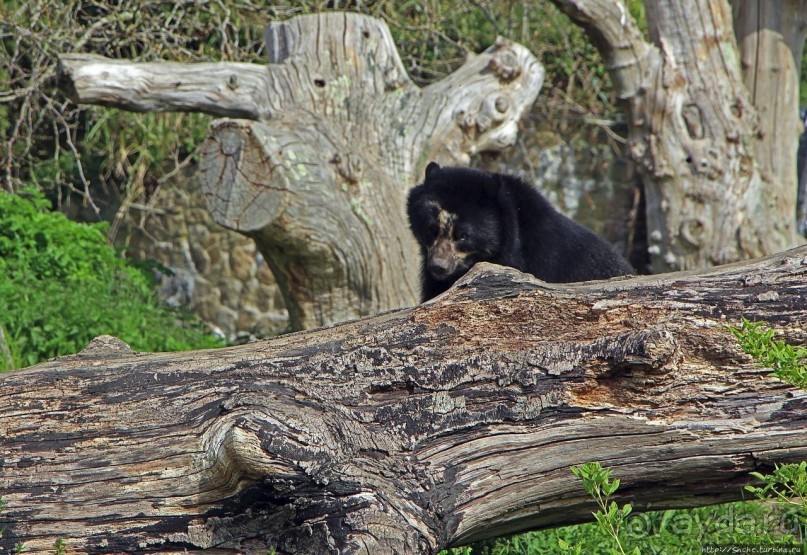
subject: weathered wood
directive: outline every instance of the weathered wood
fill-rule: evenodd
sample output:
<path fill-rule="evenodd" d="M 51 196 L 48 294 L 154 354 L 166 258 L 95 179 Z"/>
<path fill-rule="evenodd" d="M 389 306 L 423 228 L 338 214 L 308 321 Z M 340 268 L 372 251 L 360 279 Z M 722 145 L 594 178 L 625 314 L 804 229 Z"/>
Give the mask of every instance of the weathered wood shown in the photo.
<path fill-rule="evenodd" d="M 807 3 L 802 0 L 784 0 L 774 3 L 757 0 L 731 0 L 734 30 L 741 56 L 740 63 L 743 80 L 758 115 L 757 139 L 754 143 L 757 163 L 763 176 L 773 184 L 781 183 L 781 187 L 765 187 L 764 203 L 775 206 L 775 212 L 786 216 L 792 214 L 797 203 L 798 177 L 796 170 L 796 145 L 805 127 L 798 117 L 799 109 L 800 62 L 807 37 Z M 774 229 L 778 230 L 783 222 L 773 221 Z M 807 234 L 807 230 L 800 230 L 796 219 L 796 232 Z M 790 219 L 785 216 L 784 225 L 789 225 Z"/>
<path fill-rule="evenodd" d="M 21 541 L 29 552 L 52 551 L 57 538 L 77 552 L 193 552 L 204 548 L 214 553 L 431 553 L 446 546 L 522 530 L 587 520 L 593 507 L 568 466 L 598 459 L 621 479 L 620 501 L 631 500 L 636 510 L 689 506 L 738 499 L 751 470 L 769 470 L 773 464 L 807 459 L 807 393 L 780 382 L 743 353 L 725 326 L 745 318 L 770 321 L 790 343 L 807 344 L 807 246 L 775 256 L 709 270 L 569 285 L 548 285 L 512 270 L 481 264 L 447 293 L 423 305 L 333 327 L 221 350 L 155 354 L 132 353 L 115 339 L 97 340 L 84 352 L 0 377 L 0 492 L 7 505 L 0 515 L 2 549 Z"/>
<path fill-rule="evenodd" d="M 91 54 L 76 53 L 59 55 L 59 83 L 76 103 L 109 106 L 137 112 L 162 112 L 166 111 L 203 112 L 216 116 L 253 119 L 266 119 L 270 116 L 268 95 L 271 90 L 267 68 L 256 64 L 229 62 L 207 63 L 145 62 L 134 63 Z"/>
<path fill-rule="evenodd" d="M 648 240 L 653 268 L 657 272 L 697 268 L 775 253 L 804 242 L 796 232 L 795 134 L 798 72 L 793 63 L 797 43 L 804 44 L 804 2 L 790 1 L 779 3 L 750 1 L 754 10 L 740 9 L 747 16 L 736 26 L 742 30 L 739 46 L 732 29 L 732 13 L 728 0 L 649 0 L 645 2 L 649 41 L 644 38 L 621 0 L 552 0 L 589 34 L 603 55 L 628 118 L 631 156 L 639 165 L 646 191 Z M 752 82 L 761 86 L 759 92 L 748 89 Z M 772 100 L 786 98 L 781 104 Z"/>
<path fill-rule="evenodd" d="M 270 64 L 139 64 L 73 54 L 60 55 L 60 75 L 65 89 L 77 102 L 102 104 L 140 111 L 192 110 L 245 119 L 216 121 L 201 151 L 200 173 L 210 211 L 218 223 L 253 237 L 278 280 L 294 329 L 310 328 L 413 304 L 418 300 L 418 251 L 405 219 L 405 197 L 409 187 L 421 181 L 426 162 L 434 160 L 447 164 L 467 164 L 471 153 L 504 148 L 514 142 L 519 118 L 532 104 L 542 85 L 544 69 L 523 46 L 501 39 L 481 55 L 472 55 L 457 72 L 421 90 L 407 76 L 385 22 L 357 14 L 333 12 L 299 17 L 273 25 L 266 31 Z"/>

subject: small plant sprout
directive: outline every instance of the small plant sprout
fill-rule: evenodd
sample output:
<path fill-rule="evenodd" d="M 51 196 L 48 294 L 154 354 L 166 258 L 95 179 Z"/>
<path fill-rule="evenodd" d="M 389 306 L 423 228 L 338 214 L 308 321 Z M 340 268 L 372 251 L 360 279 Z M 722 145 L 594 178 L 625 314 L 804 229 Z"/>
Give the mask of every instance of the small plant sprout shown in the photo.
<path fill-rule="evenodd" d="M 775 331 L 763 322 L 752 322 L 744 318 L 739 328 L 728 326 L 729 330 L 738 340 L 744 351 L 766 366 L 773 370 L 773 375 L 784 381 L 801 388 L 807 389 L 807 347 L 790 345 L 780 340 L 773 340 Z"/>
<path fill-rule="evenodd" d="M 615 548 L 610 548 L 613 554 L 626 555 L 626 552 L 620 540 L 619 533 L 621 528 L 632 509 L 631 504 L 625 504 L 620 508 L 616 502 L 610 501 L 611 496 L 616 492 L 620 484 L 619 479 L 611 479 L 612 470 L 603 468 L 599 462 L 588 462 L 581 466 L 573 466 L 571 469 L 574 475 L 582 480 L 586 493 L 593 497 L 601 510 L 593 513 L 600 527 L 614 540 Z M 631 553 L 635 555 L 641 555 L 637 547 Z"/>

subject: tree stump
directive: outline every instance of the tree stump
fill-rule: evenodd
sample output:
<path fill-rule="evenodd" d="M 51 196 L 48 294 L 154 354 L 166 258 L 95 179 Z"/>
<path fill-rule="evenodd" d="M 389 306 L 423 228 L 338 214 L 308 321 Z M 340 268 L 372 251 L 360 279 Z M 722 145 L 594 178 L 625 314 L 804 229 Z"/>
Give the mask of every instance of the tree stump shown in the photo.
<path fill-rule="evenodd" d="M 0 514 L 0 548 L 11 551 L 20 542 L 28 553 L 52 553 L 57 539 L 71 552 L 228 553 L 433 553 L 445 547 L 524 530 L 590 520 L 594 505 L 568 467 L 598 459 L 622 482 L 617 502 L 631 501 L 636 511 L 692 506 L 740 499 L 750 471 L 769 471 L 773 464 L 807 460 L 807 393 L 779 381 L 742 351 L 726 327 L 744 318 L 770 321 L 790 343 L 807 344 L 807 246 L 775 256 L 712 270 L 553 286 L 512 270 L 481 263 L 446 293 L 425 304 L 337 326 L 225 349 L 161 354 L 134 353 L 114 338 L 98 338 L 84 352 L 0 376 L 0 492 L 6 505 Z"/>
<path fill-rule="evenodd" d="M 407 76 L 385 22 L 354 13 L 333 12 L 299 17 L 270 26 L 265 32 L 270 64 L 218 63 L 135 63 L 78 54 L 61 54 L 59 68 L 62 85 L 75 102 L 106 105 L 137 111 L 201 111 L 233 119 L 216 120 L 201 150 L 200 170 L 209 209 L 218 223 L 254 238 L 278 281 L 294 329 L 310 328 L 415 304 L 419 296 L 419 256 L 405 218 L 404 204 L 408 188 L 422 180 L 422 171 L 430 159 L 447 164 L 466 164 L 473 153 L 504 148 L 514 142 L 519 118 L 534 102 L 545 75 L 541 64 L 522 46 L 502 39 L 441 81 L 420 89 Z"/>

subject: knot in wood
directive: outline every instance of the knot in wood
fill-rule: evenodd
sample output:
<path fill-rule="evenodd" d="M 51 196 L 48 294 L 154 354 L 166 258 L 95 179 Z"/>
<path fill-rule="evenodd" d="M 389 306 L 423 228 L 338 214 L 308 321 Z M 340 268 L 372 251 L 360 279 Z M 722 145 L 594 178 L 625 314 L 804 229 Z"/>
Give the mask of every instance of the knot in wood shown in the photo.
<path fill-rule="evenodd" d="M 606 374 L 620 373 L 629 369 L 653 370 L 659 372 L 667 372 L 677 367 L 680 361 L 679 351 L 677 342 L 673 334 L 667 330 L 659 329 L 650 329 L 637 332 L 631 332 L 608 338 L 596 343 L 593 348 L 598 351 L 597 356 L 604 359 L 610 363 Z"/>
<path fill-rule="evenodd" d="M 338 153 L 335 153 L 330 161 L 335 167 L 338 174 L 351 184 L 356 184 L 359 182 L 363 172 L 363 163 L 361 158 L 348 152 L 344 157 Z"/>
<path fill-rule="evenodd" d="M 491 118 L 483 114 L 479 114 L 476 120 L 476 128 L 479 133 L 483 133 L 488 130 L 491 126 L 493 122 Z"/>
<path fill-rule="evenodd" d="M 498 94 L 494 97 L 485 99 L 483 103 L 479 114 L 477 117 L 476 127 L 481 134 L 495 124 L 499 124 L 507 119 L 509 108 L 509 100 L 504 96 Z"/>
<path fill-rule="evenodd" d="M 453 118 L 457 125 L 465 132 L 476 129 L 477 123 L 474 114 L 470 113 L 464 108 L 459 108 L 454 111 Z"/>
<path fill-rule="evenodd" d="M 696 247 L 702 245 L 711 235 L 711 223 L 707 220 L 695 217 L 686 219 L 681 223 L 680 230 L 682 239 L 691 245 Z"/>
<path fill-rule="evenodd" d="M 239 481 L 260 481 L 273 487 L 276 492 L 291 493 L 306 484 L 314 483 L 322 485 L 328 484 L 340 450 L 326 447 L 339 444 L 331 426 L 309 413 L 299 414 L 286 411 L 288 407 L 272 406 L 280 409 L 277 414 L 265 408 L 260 408 L 251 401 L 242 399 L 230 404 L 227 415 L 219 420 L 205 435 L 204 442 L 207 448 L 207 455 L 213 463 L 207 477 L 214 486 L 237 485 Z"/>
<path fill-rule="evenodd" d="M 696 139 L 702 139 L 704 136 L 703 117 L 700 109 L 695 103 L 690 103 L 683 106 L 681 110 L 681 114 L 691 138 Z"/>
<path fill-rule="evenodd" d="M 511 47 L 510 43 L 500 43 L 497 39 L 497 51 L 492 55 L 487 68 L 494 73 L 501 82 L 508 83 L 521 76 L 522 69 L 518 61 L 518 57 Z"/>
<path fill-rule="evenodd" d="M 407 84 L 407 78 L 403 75 L 401 73 L 396 65 L 390 63 L 384 70 L 384 84 L 386 92 L 396 90 Z"/>

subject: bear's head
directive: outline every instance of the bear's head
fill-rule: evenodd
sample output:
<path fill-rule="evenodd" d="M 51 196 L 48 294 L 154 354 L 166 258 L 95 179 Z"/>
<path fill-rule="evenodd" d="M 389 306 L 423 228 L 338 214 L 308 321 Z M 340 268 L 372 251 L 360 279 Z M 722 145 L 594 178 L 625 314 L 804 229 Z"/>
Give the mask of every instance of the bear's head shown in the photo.
<path fill-rule="evenodd" d="M 502 246 L 502 217 L 496 200 L 499 185 L 480 172 L 461 168 L 442 168 L 432 161 L 426 169 L 424 182 L 411 190 L 408 200 L 407 209 L 411 229 L 422 249 L 424 269 L 435 280 L 453 282 L 465 273 L 477 262 L 495 260 Z"/>

